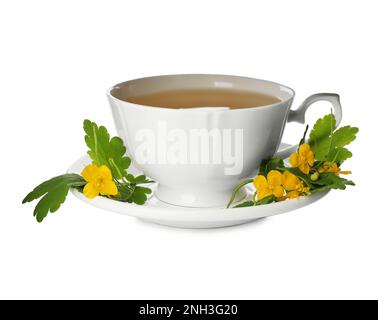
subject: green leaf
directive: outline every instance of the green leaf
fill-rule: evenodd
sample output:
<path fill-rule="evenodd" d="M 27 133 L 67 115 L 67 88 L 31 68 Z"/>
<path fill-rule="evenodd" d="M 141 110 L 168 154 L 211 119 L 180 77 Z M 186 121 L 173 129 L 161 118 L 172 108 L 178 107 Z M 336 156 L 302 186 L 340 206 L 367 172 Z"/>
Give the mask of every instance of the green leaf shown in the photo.
<path fill-rule="evenodd" d="M 358 128 L 349 126 L 344 126 L 335 131 L 332 135 L 330 142 L 330 148 L 329 153 L 325 160 L 329 161 L 336 162 L 340 164 L 341 163 L 352 156 L 352 154 L 349 150 L 343 147 L 349 144 L 356 139 L 356 135 L 358 131 Z"/>
<path fill-rule="evenodd" d="M 247 201 L 243 202 L 233 207 L 234 208 L 249 207 L 253 206 L 256 204 L 252 201 Z"/>
<path fill-rule="evenodd" d="M 130 198 L 132 195 L 134 191 L 135 187 L 135 185 L 128 184 L 122 183 L 123 184 L 117 183 L 118 193 L 116 196 L 110 198 L 120 201 L 125 202 L 129 202 Z"/>
<path fill-rule="evenodd" d="M 128 201 L 129 202 L 133 202 L 139 205 L 143 205 L 147 200 L 147 195 L 151 193 L 152 192 L 150 188 L 135 186 L 135 188 L 133 192 Z"/>
<path fill-rule="evenodd" d="M 344 147 L 356 139 L 356 135 L 358 131 L 358 128 L 349 126 L 342 127 L 335 131 L 334 131 L 336 123 L 335 117 L 330 113 L 316 122 L 313 129 L 310 134 L 310 138 L 309 143 L 315 155 L 315 160 L 326 161 L 331 161 L 341 163 L 352 156 L 352 153 Z"/>
<path fill-rule="evenodd" d="M 332 136 L 331 147 L 331 148 L 336 147 L 343 147 L 349 144 L 356 139 L 356 134 L 357 134 L 359 130 L 357 127 L 345 126 L 344 126 L 335 131 Z"/>
<path fill-rule="evenodd" d="M 105 165 L 110 168 L 112 174 L 115 179 L 121 179 L 127 175 L 126 171 L 132 161 L 129 157 L 125 156 L 126 150 L 122 140 L 118 137 L 110 138 L 109 134 L 106 128 L 102 126 L 98 127 L 97 124 L 89 120 L 85 120 L 83 125 L 85 133 L 85 141 L 89 149 L 88 154 L 97 166 Z"/>
<path fill-rule="evenodd" d="M 276 199 L 277 198 L 273 195 L 269 195 L 271 196 L 268 196 L 262 199 L 257 201 L 256 204 L 257 205 L 262 205 L 269 204 L 275 201 Z"/>
<path fill-rule="evenodd" d="M 257 201 L 250 200 L 252 201 L 245 201 L 233 207 L 234 208 L 249 207 L 258 205 L 262 205 L 269 204 L 275 202 L 276 199 L 274 195 L 271 195 Z"/>
<path fill-rule="evenodd" d="M 41 197 L 43 198 L 37 203 L 34 212 L 34 216 L 36 216 L 37 221 L 40 222 L 47 216 L 48 212 L 52 213 L 58 210 L 61 205 L 65 200 L 70 187 L 78 187 L 85 186 L 86 182 L 80 175 L 74 174 L 65 174 L 53 178 L 49 180 L 42 183 L 35 188 L 23 199 L 22 203 L 30 202 Z"/>
<path fill-rule="evenodd" d="M 321 168 L 324 164 L 324 161 L 315 161 L 313 167 L 311 168 L 316 169 L 317 169 Z"/>
<path fill-rule="evenodd" d="M 326 160 L 331 146 L 331 137 L 336 125 L 336 120 L 333 114 L 328 114 L 322 118 L 318 119 L 310 133 L 309 143 L 314 154 L 316 160 Z"/>
<path fill-rule="evenodd" d="M 140 175 L 136 177 L 131 174 L 127 174 L 126 177 L 126 178 L 130 183 L 139 184 L 153 183 L 155 181 L 150 180 L 144 175 Z"/>
<path fill-rule="evenodd" d="M 274 158 L 270 158 L 272 159 L 268 159 L 262 160 L 262 161 L 259 168 L 259 173 L 257 174 L 262 175 L 267 176 L 267 175 L 269 171 L 284 167 L 284 163 L 282 159 Z"/>
<path fill-rule="evenodd" d="M 51 189 L 57 185 L 64 183 L 73 187 L 76 186 L 81 186 L 86 184 L 85 180 L 80 176 L 81 175 L 71 173 L 69 174 L 64 174 L 50 179 L 42 183 L 36 187 L 23 199 L 22 203 L 30 202 L 34 200 L 39 198 L 45 194 Z"/>
<path fill-rule="evenodd" d="M 348 180 L 332 173 L 321 173 L 318 180 L 312 183 L 315 185 L 315 189 L 319 187 L 317 186 L 323 187 L 327 187 L 333 189 L 339 189 L 343 190 L 347 187 L 346 186 L 350 185 L 354 186 L 355 185 L 353 181 Z"/>
<path fill-rule="evenodd" d="M 351 153 L 348 149 L 341 147 L 338 147 L 331 149 L 327 157 L 328 161 L 335 162 L 339 164 L 351 157 L 352 157 L 352 151 Z"/>

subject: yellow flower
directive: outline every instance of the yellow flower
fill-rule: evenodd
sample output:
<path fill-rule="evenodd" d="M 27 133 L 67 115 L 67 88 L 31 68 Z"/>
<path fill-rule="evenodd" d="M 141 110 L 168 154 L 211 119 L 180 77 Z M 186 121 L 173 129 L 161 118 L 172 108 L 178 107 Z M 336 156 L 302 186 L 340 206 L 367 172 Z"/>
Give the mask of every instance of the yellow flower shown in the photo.
<path fill-rule="evenodd" d="M 292 199 L 297 198 L 302 194 L 308 192 L 309 188 L 304 184 L 302 180 L 301 180 L 295 175 L 288 171 L 285 171 L 282 176 L 282 184 L 285 190 L 287 191 L 286 198 Z"/>
<path fill-rule="evenodd" d="M 286 196 L 286 198 L 290 199 L 294 199 L 298 198 L 301 194 L 299 191 L 295 190 L 291 191 L 289 191 Z"/>
<path fill-rule="evenodd" d="M 301 144 L 299 148 L 298 153 L 294 153 L 291 155 L 289 160 L 291 165 L 294 167 L 298 167 L 300 171 L 306 174 L 308 174 L 310 170 L 310 169 L 314 164 L 314 154 L 311 149 L 309 144 Z"/>
<path fill-rule="evenodd" d="M 266 179 L 264 175 L 259 175 L 254 179 L 253 183 L 257 191 L 257 196 L 258 200 L 260 200 L 268 196 L 273 195 L 278 198 L 279 198 L 283 197 L 284 193 L 284 189 L 282 186 L 282 175 L 279 171 L 275 170 L 271 170 L 268 174 Z"/>
<path fill-rule="evenodd" d="M 90 164 L 83 169 L 82 173 L 81 173 L 83 177 L 87 182 L 84 188 L 83 192 L 86 197 L 91 199 L 99 195 L 99 194 L 104 195 L 115 195 L 119 192 L 116 185 L 112 178 L 112 175 L 110 170 L 107 166 L 103 165 L 99 167 L 94 164 Z"/>
<path fill-rule="evenodd" d="M 332 162 L 324 162 L 323 167 L 319 169 L 320 174 L 321 173 L 326 172 L 331 172 L 337 174 L 335 175 L 344 174 L 350 174 L 353 172 L 349 171 L 341 171 L 337 164 L 338 163 Z"/>
<path fill-rule="evenodd" d="M 303 184 L 301 180 L 295 175 L 289 172 L 290 171 L 285 171 L 283 174 L 283 183 L 282 183 L 285 190 L 290 191 L 297 190 L 301 188 Z"/>

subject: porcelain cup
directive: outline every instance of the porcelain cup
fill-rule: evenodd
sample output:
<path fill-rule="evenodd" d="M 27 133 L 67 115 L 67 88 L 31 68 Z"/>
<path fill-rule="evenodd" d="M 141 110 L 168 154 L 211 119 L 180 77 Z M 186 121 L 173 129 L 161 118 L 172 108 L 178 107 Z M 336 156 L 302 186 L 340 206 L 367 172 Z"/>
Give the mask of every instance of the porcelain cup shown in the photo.
<path fill-rule="evenodd" d="M 337 123 L 340 123 L 342 112 L 338 94 L 321 93 L 310 96 L 295 110 L 291 110 L 295 92 L 289 87 L 269 81 L 237 76 L 204 74 L 183 74 L 148 77 L 127 81 L 111 87 L 107 93 L 118 135 L 123 139 L 129 154 L 138 168 L 159 184 L 155 195 L 162 201 L 175 205 L 190 207 L 217 207 L 226 205 L 235 186 L 243 180 L 256 174 L 260 163 L 264 159 L 274 156 L 285 158 L 297 150 L 296 145 L 277 152 L 286 123 L 294 121 L 304 124 L 306 111 L 311 104 L 317 101 L 328 101 L 332 104 Z M 279 101 L 273 104 L 250 108 L 232 109 L 223 106 L 179 109 L 141 105 L 128 102 L 131 97 L 162 91 L 168 91 L 180 89 L 216 89 L 218 88 L 256 92 L 276 97 Z"/>

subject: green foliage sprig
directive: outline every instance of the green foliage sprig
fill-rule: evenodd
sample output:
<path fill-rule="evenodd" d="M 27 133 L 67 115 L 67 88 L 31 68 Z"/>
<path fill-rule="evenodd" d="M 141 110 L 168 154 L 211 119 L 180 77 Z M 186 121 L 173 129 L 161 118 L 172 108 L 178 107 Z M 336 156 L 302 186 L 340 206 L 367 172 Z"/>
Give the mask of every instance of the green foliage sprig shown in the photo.
<path fill-rule="evenodd" d="M 121 138 L 117 137 L 111 138 L 107 130 L 104 126 L 98 126 L 96 123 L 89 120 L 85 120 L 83 125 L 85 133 L 85 141 L 88 148 L 88 154 L 93 162 L 84 169 L 81 175 L 70 173 L 61 175 L 48 180 L 42 183 L 36 187 L 23 199 L 22 203 L 26 203 L 41 198 L 34 209 L 34 215 L 39 223 L 50 213 L 56 212 L 64 202 L 70 188 L 75 188 L 89 198 L 92 198 L 98 195 L 105 196 L 114 200 L 142 205 L 146 202 L 148 196 L 151 192 L 150 188 L 141 185 L 153 182 L 144 175 L 134 176 L 127 171 L 131 163 L 131 159 L 126 154 L 126 149 Z"/>
<path fill-rule="evenodd" d="M 241 183 L 235 188 L 227 207 L 230 207 L 233 203 L 239 190 L 248 184 L 252 183 L 256 190 L 251 199 L 249 199 L 233 207 L 243 207 L 254 206 L 306 196 L 319 192 L 331 189 L 336 189 L 343 190 L 348 186 L 354 186 L 353 181 L 341 177 L 342 174 L 350 174 L 350 171 L 343 171 L 339 168 L 348 158 L 352 157 L 352 153 L 345 147 L 356 139 L 356 135 L 358 132 L 358 127 L 344 126 L 336 130 L 336 120 L 333 114 L 328 114 L 322 118 L 318 119 L 315 124 L 309 135 L 309 141 L 306 143 L 307 126 L 298 148 L 297 152 L 291 155 L 289 161 L 291 166 L 285 165 L 283 159 L 275 158 L 264 159 L 261 163 L 259 169 L 258 176 L 253 179 L 249 179 Z"/>

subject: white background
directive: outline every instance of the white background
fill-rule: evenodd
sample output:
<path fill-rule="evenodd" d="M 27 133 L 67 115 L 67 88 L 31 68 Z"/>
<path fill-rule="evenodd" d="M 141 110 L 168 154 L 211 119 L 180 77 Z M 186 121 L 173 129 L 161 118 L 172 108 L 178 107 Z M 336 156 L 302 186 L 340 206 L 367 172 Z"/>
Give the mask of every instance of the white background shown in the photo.
<path fill-rule="evenodd" d="M 13 0 L 0 3 L 0 103 L 1 107 L 0 196 L 0 298 L 146 298 L 163 299 L 198 298 L 245 299 L 260 298 L 378 298 L 378 271 L 377 149 L 377 35 L 378 25 L 376 1 L 143 1 L 27 1 Z M 64 172 L 69 165 L 87 151 L 83 141 L 82 120 L 88 118 L 105 125 L 115 134 L 105 92 L 112 84 L 132 78 L 169 73 L 217 73 L 241 75 L 267 79 L 287 84 L 297 90 L 296 106 L 307 96 L 316 92 L 336 92 L 341 95 L 344 111 L 343 123 L 361 127 L 358 138 L 351 148 L 355 156 L 345 164 L 344 169 L 351 169 L 357 186 L 344 191 L 334 191 L 321 201 L 303 209 L 243 226 L 212 230 L 184 230 L 157 226 L 91 207 L 70 195 L 61 209 L 39 225 L 31 215 L 35 204 L 21 205 L 22 197 L 43 180 Z M 302 133 L 303 125 L 290 125 L 285 135 L 285 141 L 296 142 Z M 328 111 L 329 105 L 310 108 L 309 123 Z"/>

